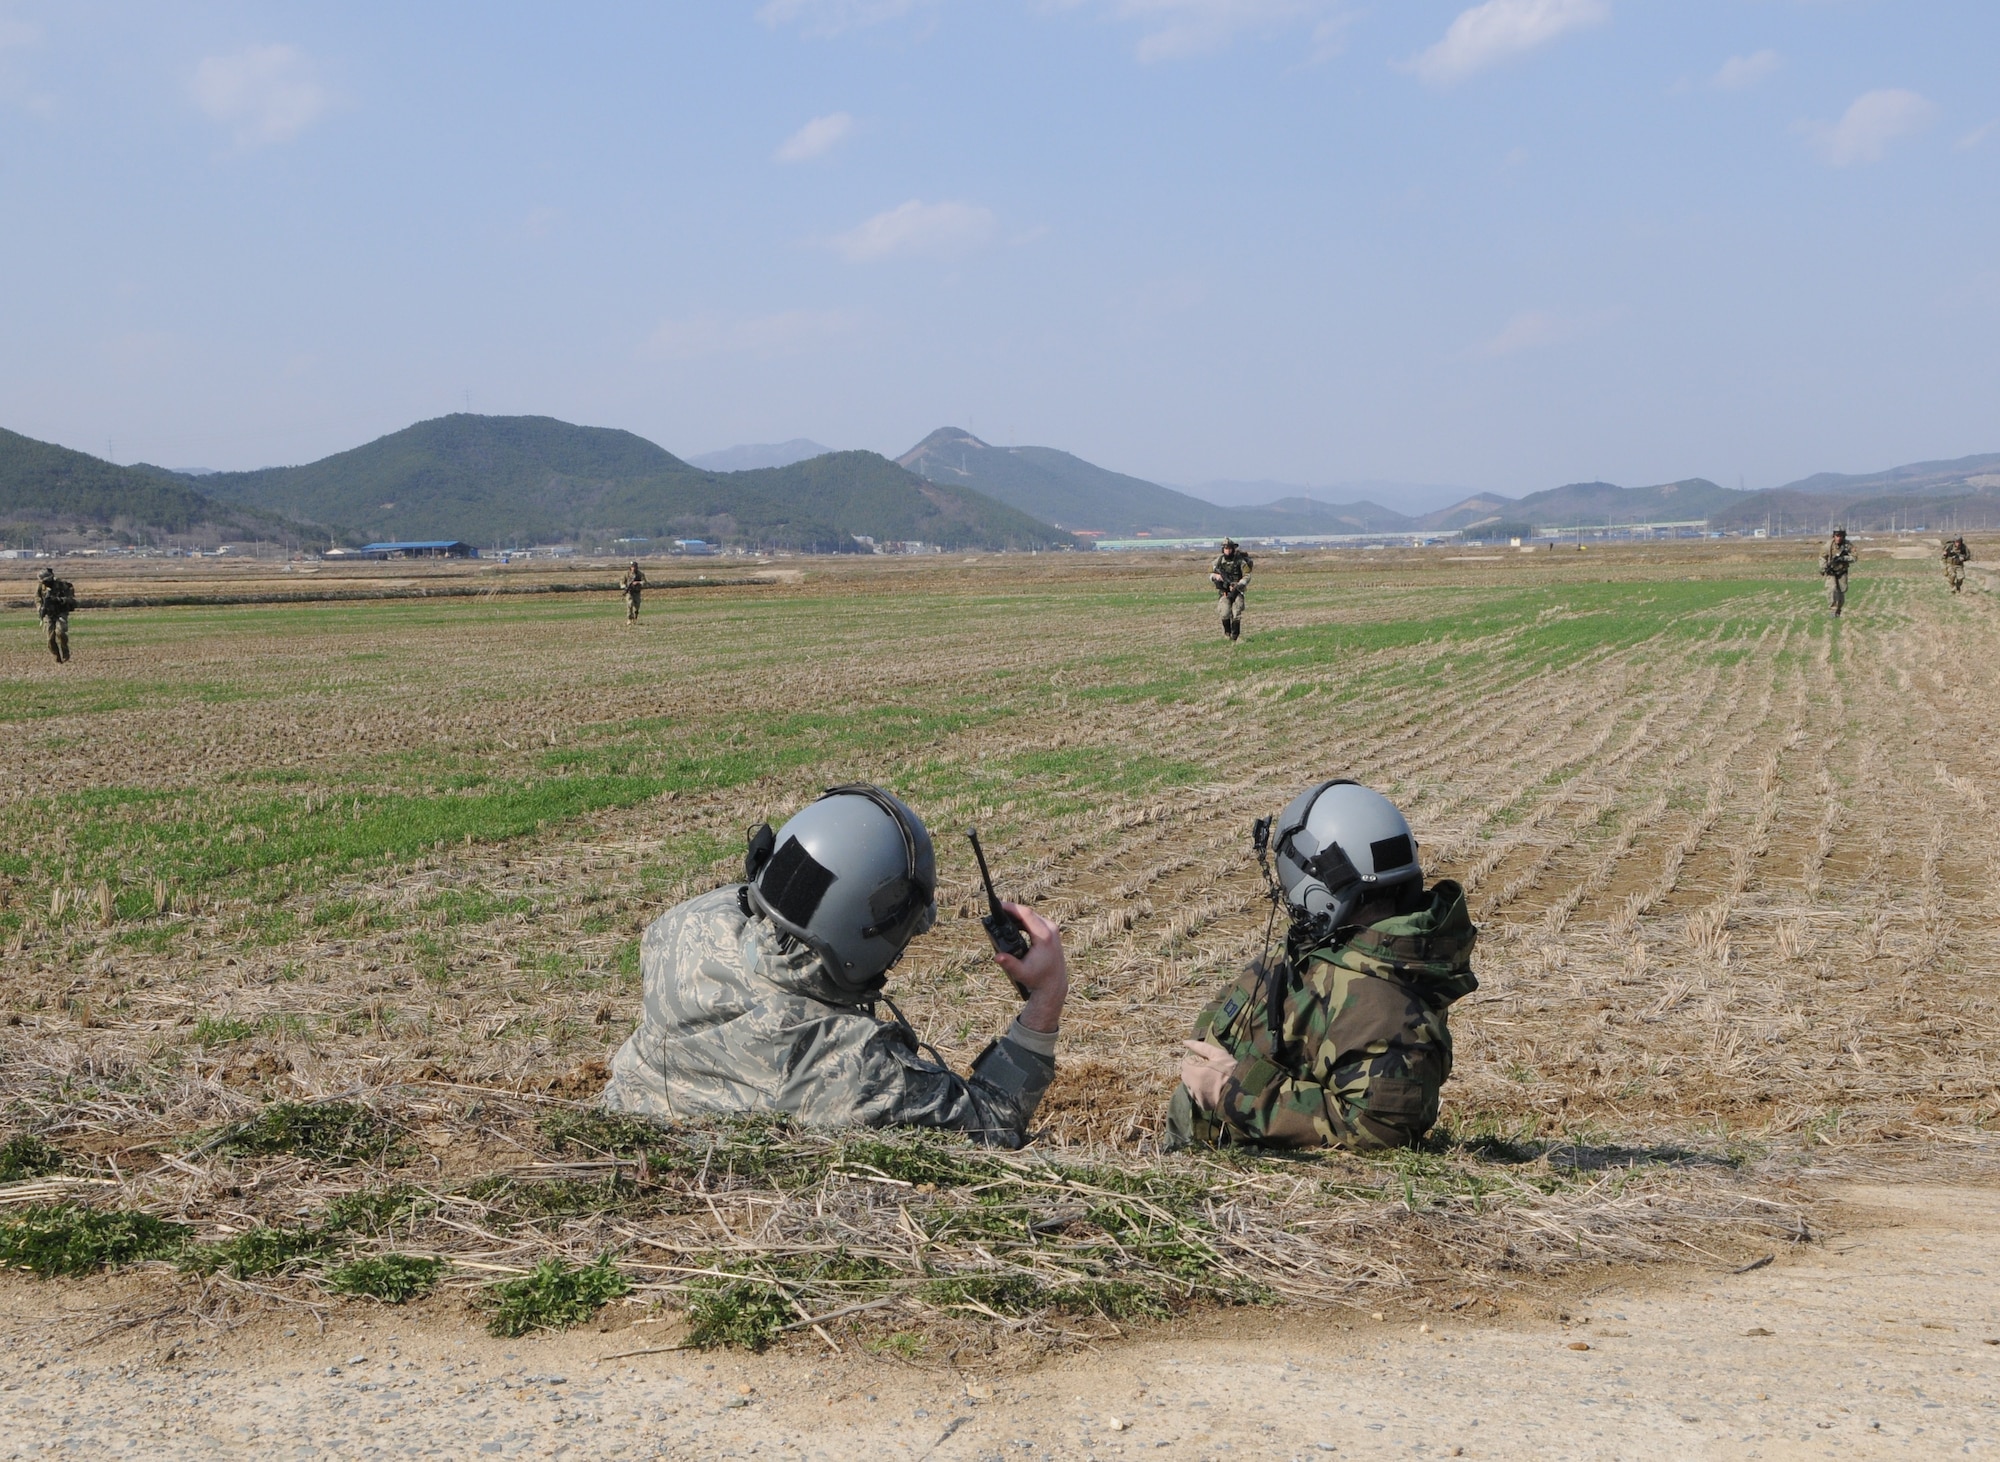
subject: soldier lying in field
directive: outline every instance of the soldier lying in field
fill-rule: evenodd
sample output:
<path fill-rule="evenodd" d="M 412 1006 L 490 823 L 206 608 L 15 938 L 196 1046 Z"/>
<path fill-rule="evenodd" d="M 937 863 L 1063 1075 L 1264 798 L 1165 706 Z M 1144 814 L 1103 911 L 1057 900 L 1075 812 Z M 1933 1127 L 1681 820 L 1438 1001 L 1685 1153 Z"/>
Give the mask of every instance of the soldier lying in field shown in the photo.
<path fill-rule="evenodd" d="M 1026 1004 L 1009 1030 L 988 1045 L 962 1077 L 922 1044 L 885 993 L 886 975 L 910 942 L 935 923 L 936 860 L 928 832 L 912 810 L 881 788 L 857 784 L 832 789 L 772 834 L 767 825 L 752 835 L 744 881 L 692 899 L 654 920 L 642 938 L 643 1021 L 615 1057 L 603 1104 L 615 1110 L 671 1119 L 742 1113 L 783 1113 L 818 1127 L 909 1125 L 955 1129 L 1000 1146 L 1019 1147 L 1055 1071 L 1055 1046 L 1067 990 L 1067 968 L 1057 928 L 1025 906 L 1006 905 L 1032 942 L 1022 957 L 996 953 L 996 960 L 1026 994 Z"/>
<path fill-rule="evenodd" d="M 1253 1144 L 1292 1148 L 1328 1146 L 1359 1150 L 1416 1145 L 1436 1122 L 1453 1055 L 1446 1010 L 1478 986 L 1469 961 L 1476 935 L 1460 886 L 1445 880 L 1426 890 L 1409 826 L 1388 798 L 1349 781 L 1332 781 L 1307 790 L 1281 813 L 1269 840 L 1291 921 L 1283 960 L 1257 962 L 1199 1016 L 1168 1113 L 1167 1146 Z"/>

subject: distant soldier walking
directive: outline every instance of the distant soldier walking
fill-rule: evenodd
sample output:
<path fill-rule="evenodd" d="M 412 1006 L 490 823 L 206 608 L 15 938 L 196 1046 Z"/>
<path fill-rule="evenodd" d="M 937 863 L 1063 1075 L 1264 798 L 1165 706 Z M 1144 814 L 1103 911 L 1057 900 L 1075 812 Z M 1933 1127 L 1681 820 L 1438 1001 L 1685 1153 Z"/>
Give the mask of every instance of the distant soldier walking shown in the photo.
<path fill-rule="evenodd" d="M 1240 639 L 1244 595 L 1254 564 L 1250 555 L 1242 551 L 1233 539 L 1225 538 L 1221 544 L 1221 551 L 1212 564 L 1210 578 L 1218 593 L 1222 629 L 1225 637 L 1232 641 Z"/>
<path fill-rule="evenodd" d="M 632 561 L 621 583 L 621 589 L 626 601 L 627 610 L 626 619 L 627 624 L 637 621 L 640 613 L 642 593 L 646 583 L 645 577 L 637 562 Z"/>
<path fill-rule="evenodd" d="M 1829 604 L 1835 617 L 1842 616 L 1846 594 L 1848 573 L 1854 561 L 1854 555 L 1845 528 L 1836 528 L 1820 561 L 1820 574 L 1828 579 Z"/>
<path fill-rule="evenodd" d="M 76 605 L 75 589 L 69 581 L 57 577 L 52 569 L 44 568 L 40 574 L 36 592 L 36 606 L 40 623 L 46 634 L 49 651 L 59 663 L 67 663 L 70 658 L 68 631 L 68 620 Z"/>
<path fill-rule="evenodd" d="M 1955 537 L 1944 545 L 1942 556 L 1946 577 L 1953 593 L 1961 593 L 1965 575 L 1964 568 L 1971 559 L 1970 551 L 1962 535 Z"/>

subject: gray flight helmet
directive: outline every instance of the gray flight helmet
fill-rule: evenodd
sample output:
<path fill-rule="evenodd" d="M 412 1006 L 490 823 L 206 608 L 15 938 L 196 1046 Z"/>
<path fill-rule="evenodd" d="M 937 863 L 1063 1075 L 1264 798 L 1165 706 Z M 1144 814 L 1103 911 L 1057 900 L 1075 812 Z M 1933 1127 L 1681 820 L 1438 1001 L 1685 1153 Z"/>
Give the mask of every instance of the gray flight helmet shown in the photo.
<path fill-rule="evenodd" d="M 834 787 L 789 819 L 773 837 L 765 827 L 752 834 L 745 895 L 754 910 L 780 931 L 818 953 L 829 978 L 846 990 L 861 992 L 878 983 L 912 940 L 935 924 L 936 863 L 932 842 L 922 821 L 907 805 L 882 788 L 860 783 Z"/>
<path fill-rule="evenodd" d="M 1271 838 L 1278 879 L 1295 920 L 1321 936 L 1327 936 L 1350 921 L 1355 909 L 1373 894 L 1423 879 L 1417 845 L 1407 821 L 1389 798 L 1347 778 L 1324 781 L 1298 795 L 1280 814 Z"/>

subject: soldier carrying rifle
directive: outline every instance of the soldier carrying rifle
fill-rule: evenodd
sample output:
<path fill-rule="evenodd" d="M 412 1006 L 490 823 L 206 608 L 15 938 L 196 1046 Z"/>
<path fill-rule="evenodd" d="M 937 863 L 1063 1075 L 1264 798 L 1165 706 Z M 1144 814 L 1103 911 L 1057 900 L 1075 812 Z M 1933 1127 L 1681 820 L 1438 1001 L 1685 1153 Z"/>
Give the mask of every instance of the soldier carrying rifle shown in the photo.
<path fill-rule="evenodd" d="M 1961 593 L 1965 575 L 1963 570 L 1972 556 L 1963 536 L 1959 534 L 1943 546 L 1942 558 L 1948 583 L 1953 593 Z"/>
<path fill-rule="evenodd" d="M 1220 545 L 1221 551 L 1212 564 L 1210 578 L 1218 593 L 1222 627 L 1225 637 L 1232 641 L 1239 640 L 1241 631 L 1240 624 L 1248 581 L 1254 566 L 1251 556 L 1241 550 L 1233 539 L 1225 538 Z"/>
<path fill-rule="evenodd" d="M 627 605 L 626 620 L 628 624 L 636 622 L 640 614 L 641 598 L 646 582 L 645 576 L 636 560 L 631 562 L 620 586 Z"/>
<path fill-rule="evenodd" d="M 1819 573 L 1828 579 L 1829 604 L 1835 617 L 1842 616 L 1846 594 L 1848 573 L 1855 559 L 1845 528 L 1835 528 L 1827 548 L 1821 556 Z"/>
<path fill-rule="evenodd" d="M 40 574 L 36 592 L 36 607 L 41 626 L 46 633 L 48 648 L 58 663 L 67 663 L 70 658 L 68 631 L 68 620 L 77 603 L 74 587 L 69 581 L 57 577 L 53 570 L 45 567 Z"/>

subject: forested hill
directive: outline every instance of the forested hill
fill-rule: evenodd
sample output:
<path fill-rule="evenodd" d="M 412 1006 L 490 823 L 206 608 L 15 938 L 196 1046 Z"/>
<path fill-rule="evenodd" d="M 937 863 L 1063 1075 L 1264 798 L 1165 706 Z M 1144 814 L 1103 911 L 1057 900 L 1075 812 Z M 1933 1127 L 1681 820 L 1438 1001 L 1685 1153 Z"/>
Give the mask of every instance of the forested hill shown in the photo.
<path fill-rule="evenodd" d="M 266 512 L 214 501 L 181 476 L 148 466 L 120 466 L 83 453 L 0 429 L 0 538 L 9 547 L 39 546 L 53 537 L 147 544 L 169 541 L 265 540 L 298 542 L 311 531 Z"/>
<path fill-rule="evenodd" d="M 699 537 L 717 542 L 805 551 L 854 551 L 856 536 L 922 540 L 950 548 L 1045 548 L 1071 545 L 1070 535 L 971 491 L 928 484 L 873 452 L 836 452 L 783 467 L 735 473 L 704 472 L 630 432 L 573 425 L 546 417 L 496 417 L 456 414 L 424 422 L 309 465 L 203 477 L 201 489 L 225 500 L 274 510 L 328 526 L 355 540 L 457 538 L 481 545 L 637 538 Z"/>

